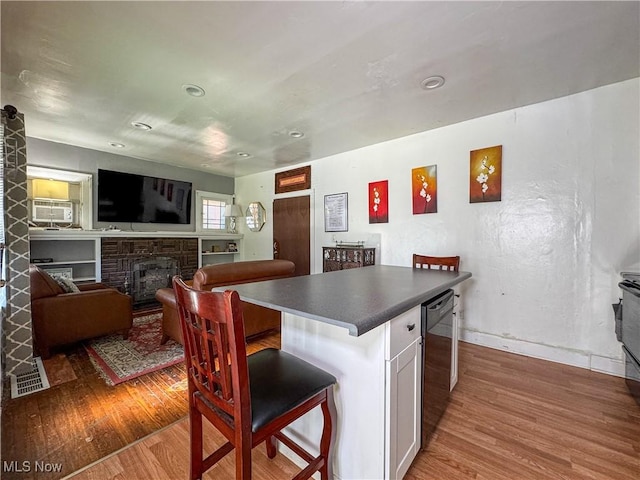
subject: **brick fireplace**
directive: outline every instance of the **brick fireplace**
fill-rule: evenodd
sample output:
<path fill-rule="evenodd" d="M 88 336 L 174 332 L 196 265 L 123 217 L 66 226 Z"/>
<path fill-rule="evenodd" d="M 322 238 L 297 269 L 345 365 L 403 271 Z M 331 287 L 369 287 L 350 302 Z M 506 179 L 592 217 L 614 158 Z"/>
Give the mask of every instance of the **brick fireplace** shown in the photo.
<path fill-rule="evenodd" d="M 102 283 L 126 293 L 131 294 L 134 300 L 134 308 L 157 303 L 152 294 L 152 290 L 169 285 L 174 272 L 180 274 L 185 279 L 191 279 L 198 267 L 198 238 L 146 238 L 124 237 L 103 237 L 101 241 L 101 273 Z"/>

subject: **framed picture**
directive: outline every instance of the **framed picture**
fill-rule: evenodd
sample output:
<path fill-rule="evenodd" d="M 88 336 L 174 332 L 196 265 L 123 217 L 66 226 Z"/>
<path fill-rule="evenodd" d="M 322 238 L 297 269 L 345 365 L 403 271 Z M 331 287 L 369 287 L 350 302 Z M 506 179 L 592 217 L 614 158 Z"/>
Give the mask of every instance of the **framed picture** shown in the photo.
<path fill-rule="evenodd" d="M 337 194 L 324 195 L 324 214 L 325 232 L 344 232 L 348 231 L 348 193 L 341 193 Z"/>
<path fill-rule="evenodd" d="M 237 244 L 234 242 L 229 242 L 227 245 L 227 251 L 230 252 L 237 252 Z"/>
<path fill-rule="evenodd" d="M 502 152 L 502 145 L 471 151 L 470 154 L 470 203 L 501 201 Z"/>
<path fill-rule="evenodd" d="M 369 183 L 369 223 L 388 223 L 389 220 L 388 215 L 388 180 Z"/>
<path fill-rule="evenodd" d="M 46 268 L 46 272 L 53 278 L 65 278 L 73 281 L 73 269 L 70 267 L 61 267 L 59 268 Z"/>
<path fill-rule="evenodd" d="M 437 213 L 437 165 L 421 167 L 412 169 L 412 178 L 411 182 L 412 188 L 412 200 L 413 214 Z"/>
<path fill-rule="evenodd" d="M 275 176 L 275 194 L 308 189 L 311 188 L 311 166 L 306 166 L 282 172 L 276 173 Z"/>

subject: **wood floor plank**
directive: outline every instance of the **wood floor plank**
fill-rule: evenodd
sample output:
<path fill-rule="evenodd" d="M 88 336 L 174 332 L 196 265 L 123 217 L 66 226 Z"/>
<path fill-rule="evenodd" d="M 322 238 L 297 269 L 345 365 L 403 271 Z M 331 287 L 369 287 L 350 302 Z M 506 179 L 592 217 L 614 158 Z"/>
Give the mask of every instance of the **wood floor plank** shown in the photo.
<path fill-rule="evenodd" d="M 623 379 L 576 368 L 475 346 L 461 342 L 459 382 L 453 393 L 451 402 L 437 429 L 437 434 L 426 452 L 420 453 L 409 471 L 409 478 L 442 479 L 459 479 L 474 478 L 543 479 L 551 478 L 614 480 L 640 477 L 640 433 L 639 406 L 628 393 Z M 437 468 L 429 469 L 434 454 L 440 462 L 448 462 L 453 470 L 441 475 Z"/>
<path fill-rule="evenodd" d="M 637 480 L 640 476 L 640 407 L 629 394 L 623 379 L 468 344 L 461 342 L 459 381 L 448 408 L 427 448 L 419 454 L 405 478 L 411 480 Z M 78 379 L 72 388 L 62 391 L 42 392 L 23 398 L 18 407 L 10 404 L 3 409 L 2 459 L 11 458 L 63 458 L 78 469 L 136 440 L 142 440 L 78 473 L 73 480 L 172 479 L 187 478 L 189 453 L 188 421 L 183 418 L 186 413 L 186 384 L 184 368 L 167 369 L 161 374 L 146 376 L 124 386 L 106 388 L 93 369 L 79 356 L 70 360 Z M 256 448 L 252 462 L 255 480 L 279 480 L 292 477 L 299 469 L 280 454 L 270 461 L 262 448 Z M 208 480 L 233 479 L 234 457 L 230 455 L 205 475 Z M 225 441 L 223 437 L 205 422 L 205 447 L 211 449 Z M 63 475 L 3 475 L 3 479 L 55 480 L 73 471 L 68 468 Z M 50 440 L 45 433 L 48 428 L 60 429 Z M 257 349 L 269 346 L 269 339 L 250 347 Z M 171 425 L 150 436 L 152 431 Z"/>
<path fill-rule="evenodd" d="M 28 472 L 2 471 L 2 479 L 31 480 L 49 480 L 61 478 L 167 426 L 187 415 L 187 392 L 186 373 L 183 363 L 113 386 L 108 386 L 96 371 L 83 347 L 79 345 L 71 347 L 65 352 L 76 379 L 18 399 L 3 398 L 1 461 L 33 462 L 38 461 L 62 463 L 63 470 L 57 474 L 33 471 Z M 276 333 L 249 342 L 247 348 L 251 353 L 267 347 L 280 348 L 280 336 Z M 117 478 L 122 471 L 121 466 L 103 474 Z M 11 390 L 5 385 L 5 394 Z"/>
<path fill-rule="evenodd" d="M 427 448 L 420 452 L 406 476 L 406 480 L 637 480 L 640 476 L 640 408 L 626 390 L 623 379 L 461 343 L 460 355 L 461 369 L 459 381 L 448 408 Z M 188 424 L 186 420 L 162 432 L 163 441 L 148 447 L 165 466 L 174 476 L 188 469 Z M 270 462 L 258 448 L 254 460 L 254 478 L 261 480 L 291 478 L 297 469 L 280 455 Z M 233 456 L 228 456 L 206 475 L 208 479 L 233 478 Z M 207 427 L 207 449 L 224 441 L 219 433 Z M 138 478 L 134 466 L 124 472 L 131 478 Z M 168 453 L 164 441 L 172 450 Z M 78 476 L 75 480 L 92 477 Z"/>
<path fill-rule="evenodd" d="M 91 480 L 99 478 L 106 480 L 115 480 L 120 477 L 100 476 L 115 472 L 124 478 L 144 480 L 187 479 L 188 475 L 189 444 L 188 435 L 188 420 L 185 419 L 137 443 L 115 455 L 74 475 L 73 480 Z M 264 448 L 255 448 L 252 453 L 253 478 L 267 480 L 281 480 L 293 477 L 300 470 L 292 462 L 279 453 L 274 460 L 268 459 Z M 203 480 L 235 479 L 235 462 L 233 454 L 229 454 L 203 476 Z M 204 428 L 205 448 L 214 449 L 225 443 L 226 439 L 206 422 Z"/>

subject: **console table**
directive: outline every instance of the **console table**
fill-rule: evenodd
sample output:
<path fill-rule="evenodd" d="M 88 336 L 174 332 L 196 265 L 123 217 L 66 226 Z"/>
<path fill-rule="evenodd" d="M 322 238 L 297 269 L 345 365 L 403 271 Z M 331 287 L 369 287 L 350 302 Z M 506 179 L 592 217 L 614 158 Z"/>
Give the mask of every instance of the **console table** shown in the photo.
<path fill-rule="evenodd" d="M 334 247 L 323 247 L 323 272 L 327 272 L 375 265 L 375 248 L 371 247 L 361 247 L 355 246 L 351 247 L 339 246 Z"/>

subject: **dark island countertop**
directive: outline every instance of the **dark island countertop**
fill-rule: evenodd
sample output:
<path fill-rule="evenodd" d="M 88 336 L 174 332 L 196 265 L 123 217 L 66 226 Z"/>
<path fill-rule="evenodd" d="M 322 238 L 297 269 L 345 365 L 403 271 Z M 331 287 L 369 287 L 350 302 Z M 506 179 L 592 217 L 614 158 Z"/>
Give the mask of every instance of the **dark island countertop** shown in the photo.
<path fill-rule="evenodd" d="M 378 265 L 374 266 L 332 272 L 214 288 L 215 292 L 230 289 L 238 291 L 242 300 L 259 305 L 346 328 L 351 336 L 359 336 L 441 293 L 455 285 L 471 277 L 471 273 L 415 269 L 408 267 Z"/>

